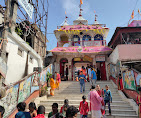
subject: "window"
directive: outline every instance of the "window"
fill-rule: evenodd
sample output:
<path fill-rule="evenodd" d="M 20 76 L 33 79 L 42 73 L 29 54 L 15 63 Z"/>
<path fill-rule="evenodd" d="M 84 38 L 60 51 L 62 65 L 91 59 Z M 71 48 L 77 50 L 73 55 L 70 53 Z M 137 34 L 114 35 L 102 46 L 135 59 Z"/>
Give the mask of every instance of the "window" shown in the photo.
<path fill-rule="evenodd" d="M 22 51 L 19 47 L 18 49 L 18 56 L 19 54 L 22 58 L 23 54 L 23 49 Z"/>
<path fill-rule="evenodd" d="M 95 34 L 94 40 L 103 40 L 103 36 L 99 34 L 97 34 L 96 36 Z"/>
<path fill-rule="evenodd" d="M 88 35 L 84 35 L 83 37 L 83 41 L 90 41 L 91 39 L 92 38 Z"/>
<path fill-rule="evenodd" d="M 32 63 L 33 63 L 33 59 L 30 55 L 29 62 Z"/>
<path fill-rule="evenodd" d="M 71 45 L 76 46 L 80 46 L 80 37 L 78 35 L 74 35 L 72 40 L 73 42 L 73 44 Z"/>

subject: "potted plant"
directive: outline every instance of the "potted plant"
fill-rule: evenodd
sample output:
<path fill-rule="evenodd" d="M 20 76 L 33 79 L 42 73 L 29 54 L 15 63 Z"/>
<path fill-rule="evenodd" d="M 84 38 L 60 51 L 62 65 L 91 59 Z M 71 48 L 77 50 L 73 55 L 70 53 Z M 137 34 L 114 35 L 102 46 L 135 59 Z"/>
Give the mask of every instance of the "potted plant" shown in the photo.
<path fill-rule="evenodd" d="M 49 78 L 53 75 L 51 73 L 47 72 L 46 79 L 47 83 L 47 87 L 49 87 Z"/>

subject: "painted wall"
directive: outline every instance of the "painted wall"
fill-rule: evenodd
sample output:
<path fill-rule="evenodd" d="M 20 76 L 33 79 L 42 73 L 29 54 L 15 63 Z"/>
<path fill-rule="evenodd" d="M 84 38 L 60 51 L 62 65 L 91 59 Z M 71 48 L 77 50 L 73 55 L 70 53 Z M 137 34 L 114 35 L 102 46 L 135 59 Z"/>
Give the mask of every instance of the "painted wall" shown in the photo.
<path fill-rule="evenodd" d="M 6 83 L 8 84 L 13 83 L 21 79 L 25 76 L 25 69 L 26 65 L 25 67 L 27 60 L 27 54 L 29 55 L 28 58 L 28 73 L 26 74 L 29 74 L 33 72 L 33 68 L 36 67 L 42 67 L 42 60 L 38 54 L 25 42 L 15 33 L 13 35 L 9 34 L 7 40 L 8 38 L 8 41 L 7 45 L 6 50 L 8 54 L 7 63 L 8 68 L 6 78 Z M 20 48 L 23 52 L 22 56 L 18 55 L 18 48 Z M 30 55 L 33 59 L 33 63 L 29 62 Z M 30 51 L 29 53 L 27 52 Z"/>

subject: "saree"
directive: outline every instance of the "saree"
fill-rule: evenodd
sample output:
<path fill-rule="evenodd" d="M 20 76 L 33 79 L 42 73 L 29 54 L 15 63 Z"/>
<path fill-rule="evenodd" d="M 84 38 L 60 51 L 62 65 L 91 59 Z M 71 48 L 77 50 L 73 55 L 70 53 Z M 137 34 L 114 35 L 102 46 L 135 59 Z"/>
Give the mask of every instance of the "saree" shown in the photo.
<path fill-rule="evenodd" d="M 50 84 L 51 88 L 50 91 L 50 95 L 52 95 L 53 97 L 55 88 L 55 83 L 53 78 L 50 79 Z"/>
<path fill-rule="evenodd" d="M 59 85 L 61 82 L 60 74 L 58 73 L 57 72 L 56 83 L 56 87 L 58 90 L 59 86 Z"/>

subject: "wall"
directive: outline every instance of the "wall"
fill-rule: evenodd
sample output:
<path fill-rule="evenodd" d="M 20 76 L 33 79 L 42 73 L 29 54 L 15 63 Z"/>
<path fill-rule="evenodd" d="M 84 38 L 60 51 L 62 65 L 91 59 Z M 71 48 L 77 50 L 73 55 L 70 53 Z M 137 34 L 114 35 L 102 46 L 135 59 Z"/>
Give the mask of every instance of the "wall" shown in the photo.
<path fill-rule="evenodd" d="M 108 59 L 109 63 L 111 63 L 116 64 L 119 58 L 119 53 L 118 46 L 117 46 L 110 55 Z"/>
<path fill-rule="evenodd" d="M 4 106 L 5 110 L 4 118 L 7 118 L 9 115 L 9 118 L 13 118 L 13 114 L 14 116 L 17 111 L 16 109 L 16 105 L 20 102 L 23 102 L 24 101 L 28 104 L 32 99 L 39 96 L 39 88 L 42 88 L 40 87 L 46 85 L 46 77 L 48 72 L 51 73 L 52 73 L 52 65 L 49 65 L 49 66 L 44 69 L 43 69 L 41 73 L 35 72 L 25 77 L 21 80 L 15 83 L 5 87 L 6 91 L 6 96 L 1 99 L 0 101 L 0 105 Z"/>
<path fill-rule="evenodd" d="M 42 60 L 38 54 L 25 42 L 24 42 L 15 32 L 12 36 L 9 32 L 8 37 L 8 41 L 7 45 L 6 50 L 8 54 L 7 64 L 8 68 L 6 78 L 6 83 L 8 84 L 13 83 L 21 79 L 25 76 L 25 71 L 28 70 L 27 75 L 28 74 L 29 74 L 33 72 L 33 68 L 36 67 L 42 67 Z M 16 53 L 18 52 L 18 46 L 23 52 L 23 53 L 22 57 Z M 26 67 L 27 58 L 27 54 L 29 55 L 28 58 L 28 69 Z M 33 59 L 33 63 L 29 62 L 30 55 Z M 27 52 L 30 51 L 29 53 Z"/>

